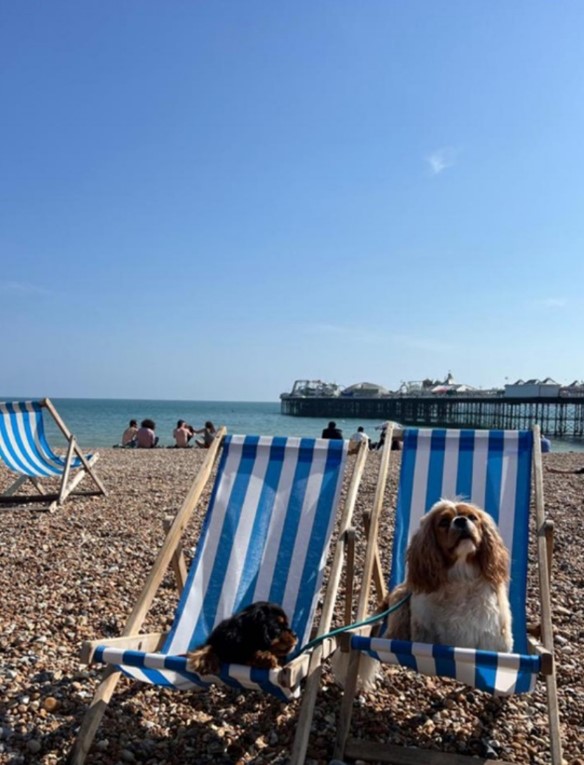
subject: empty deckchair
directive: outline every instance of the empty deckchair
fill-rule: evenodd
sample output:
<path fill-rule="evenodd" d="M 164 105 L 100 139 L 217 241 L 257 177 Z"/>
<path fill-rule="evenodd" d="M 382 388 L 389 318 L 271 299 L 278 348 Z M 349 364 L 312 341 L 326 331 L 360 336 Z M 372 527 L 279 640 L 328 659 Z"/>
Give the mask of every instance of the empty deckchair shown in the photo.
<path fill-rule="evenodd" d="M 558 765 L 562 761 L 553 651 L 549 575 L 551 568 L 552 524 L 545 519 L 539 429 L 535 426 L 532 431 L 406 430 L 399 484 L 389 586 L 393 587 L 405 579 L 405 555 L 409 540 L 418 527 L 421 518 L 439 498 L 466 499 L 486 510 L 494 519 L 510 553 L 510 579 L 509 595 L 512 611 L 514 644 L 511 654 L 354 635 L 351 639 L 349 668 L 341 710 L 335 756 L 389 762 L 399 764 L 417 761 L 415 750 L 349 738 L 352 708 L 357 685 L 359 652 L 363 651 L 384 663 L 403 666 L 424 674 L 449 677 L 495 695 L 506 695 L 533 691 L 537 678 L 543 675 L 546 683 L 552 763 Z M 533 478 L 541 626 L 528 628 L 526 620 L 526 583 L 527 579 L 529 518 L 532 480 Z M 379 515 L 371 520 L 371 529 L 364 567 L 364 579 L 358 602 L 358 618 L 365 616 L 377 543 Z M 446 753 L 423 750 L 423 761 L 445 763 Z M 456 754 L 456 763 L 477 761 Z M 542 645 L 531 635 L 541 635 Z"/>
<path fill-rule="evenodd" d="M 75 440 L 50 400 L 44 399 L 40 401 L 13 402 L 0 402 L 0 457 L 10 470 L 19 474 L 19 478 L 4 490 L 0 497 L 0 503 L 14 505 L 35 502 L 49 503 L 49 509 L 53 509 L 64 502 L 67 497 L 72 494 L 82 479 L 88 474 L 97 488 L 93 491 L 85 491 L 84 495 L 106 494 L 105 488 L 93 467 L 98 458 L 99 454 L 84 455 L 79 449 Z M 67 441 L 66 456 L 60 456 L 51 449 L 45 434 L 43 415 L 45 410 L 50 414 Z M 41 479 L 59 478 L 57 492 L 46 492 Z M 34 487 L 37 493 L 25 495 L 17 493 L 28 480 Z"/>
<path fill-rule="evenodd" d="M 170 527 L 142 593 L 120 638 L 85 643 L 82 654 L 83 662 L 103 662 L 109 667 L 84 719 L 71 758 L 73 763 L 83 763 L 120 673 L 143 682 L 180 690 L 203 689 L 214 683 L 259 691 L 286 700 L 299 696 L 302 680 L 308 677 L 306 690 L 319 683 L 321 660 L 333 648 L 332 641 L 323 641 L 308 651 L 290 657 L 280 670 L 267 670 L 238 665 L 223 665 L 219 677 L 200 676 L 187 670 L 186 652 L 203 644 L 218 622 L 257 600 L 268 600 L 282 605 L 299 639 L 299 649 L 311 636 L 330 541 L 340 501 L 342 484 L 347 464 L 347 442 L 312 439 L 239 436 L 224 436 L 224 428 L 214 441 L 196 479 Z M 173 561 L 182 591 L 172 627 L 168 633 L 139 634 L 139 630 L 167 568 Z M 191 567 L 185 580 L 178 547 L 180 537 L 202 493 L 221 447 L 222 451 L 211 496 Z M 337 544 L 321 612 L 318 634 L 325 635 L 330 625 L 344 558 L 343 544 Z M 366 457 L 365 448 L 358 454 L 339 524 L 339 540 L 346 538 Z M 303 762 L 305 751 L 299 751 L 296 762 Z M 314 704 L 313 691 L 305 697 Z"/>

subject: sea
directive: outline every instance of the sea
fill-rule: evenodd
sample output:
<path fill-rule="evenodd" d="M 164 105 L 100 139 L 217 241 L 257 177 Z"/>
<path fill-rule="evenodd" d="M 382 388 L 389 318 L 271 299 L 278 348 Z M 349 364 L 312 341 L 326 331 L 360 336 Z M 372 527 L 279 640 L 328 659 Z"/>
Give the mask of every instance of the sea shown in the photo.
<path fill-rule="evenodd" d="M 280 414 L 280 402 L 245 402 L 164 400 L 98 399 L 51 399 L 69 429 L 83 448 L 110 447 L 121 442 L 122 434 L 131 419 L 141 420 L 147 418 L 154 420 L 161 446 L 174 446 L 172 433 L 179 418 L 196 428 L 201 428 L 206 420 L 211 420 L 216 427 L 225 425 L 229 433 L 238 434 L 318 437 L 329 422 L 327 418 L 297 417 Z M 344 437 L 349 438 L 361 424 L 374 442 L 379 435 L 380 420 L 344 418 L 336 418 L 337 426 L 342 429 Z M 552 439 L 552 451 L 571 451 L 584 452 L 584 440 Z M 46 429 L 50 443 L 56 447 L 62 446 L 62 436 L 50 417 L 45 417 Z"/>

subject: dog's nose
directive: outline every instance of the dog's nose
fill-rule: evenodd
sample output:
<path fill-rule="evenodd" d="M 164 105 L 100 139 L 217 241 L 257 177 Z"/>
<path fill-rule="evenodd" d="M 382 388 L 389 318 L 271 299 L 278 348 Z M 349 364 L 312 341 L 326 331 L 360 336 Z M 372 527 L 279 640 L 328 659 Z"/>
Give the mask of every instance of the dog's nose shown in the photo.
<path fill-rule="evenodd" d="M 464 516 L 458 516 L 454 518 L 453 522 L 453 526 L 458 529 L 463 529 L 467 527 L 467 522 L 468 524 L 467 518 Z"/>

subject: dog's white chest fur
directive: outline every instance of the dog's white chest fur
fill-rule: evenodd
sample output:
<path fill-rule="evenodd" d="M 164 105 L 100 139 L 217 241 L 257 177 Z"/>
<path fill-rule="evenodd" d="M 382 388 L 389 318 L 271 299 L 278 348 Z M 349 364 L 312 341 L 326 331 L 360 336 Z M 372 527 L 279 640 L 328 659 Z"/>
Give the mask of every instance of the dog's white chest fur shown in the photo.
<path fill-rule="evenodd" d="M 449 572 L 449 582 L 439 590 L 431 593 L 413 593 L 410 604 L 412 639 L 416 641 L 497 651 L 510 651 L 512 647 L 511 618 L 509 606 L 504 586 L 498 592 L 477 572 L 476 568 L 460 560 Z"/>

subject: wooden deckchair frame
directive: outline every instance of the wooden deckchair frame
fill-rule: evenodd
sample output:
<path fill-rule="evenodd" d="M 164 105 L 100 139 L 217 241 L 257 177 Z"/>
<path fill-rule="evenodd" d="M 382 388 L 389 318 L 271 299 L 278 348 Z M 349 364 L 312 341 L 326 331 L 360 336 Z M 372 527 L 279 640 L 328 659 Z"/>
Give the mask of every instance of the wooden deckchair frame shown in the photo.
<path fill-rule="evenodd" d="M 533 473 L 532 482 L 534 494 L 538 573 L 539 577 L 539 600 L 541 624 L 529 629 L 528 643 L 531 652 L 542 656 L 542 673 L 545 679 L 549 724 L 551 765 L 562 765 L 562 753 L 553 643 L 550 582 L 553 547 L 553 523 L 546 518 L 544 504 L 540 430 L 535 424 L 532 428 L 533 436 Z M 394 765 L 416 765 L 422 761 L 430 765 L 512 765 L 501 760 L 484 760 L 466 755 L 419 749 L 349 738 L 353 704 L 357 689 L 359 662 L 359 651 L 351 651 L 338 724 L 334 755 L 335 759 L 359 759 L 367 761 L 388 762 Z M 371 517 L 368 542 L 364 566 L 363 579 L 357 606 L 357 621 L 366 618 L 371 581 L 379 553 L 377 543 L 381 505 L 376 503 Z M 541 644 L 536 638 L 541 636 Z"/>
<path fill-rule="evenodd" d="M 182 556 L 181 539 L 194 510 L 212 474 L 226 431 L 223 426 L 218 432 L 193 483 L 172 522 L 167 517 L 163 522 L 168 530 L 142 591 L 120 637 L 83 642 L 80 661 L 87 664 L 91 662 L 97 647 L 104 646 L 145 651 L 157 651 L 164 643 L 167 633 L 156 632 L 140 634 L 140 630 L 169 566 L 173 569 L 179 590 L 184 586 L 186 570 Z M 336 646 L 335 640 L 327 638 L 309 653 L 301 654 L 281 669 L 280 679 L 283 686 L 294 687 L 300 677 L 306 677 L 302 708 L 303 718 L 308 721 L 305 728 L 298 727 L 290 765 L 301 765 L 305 759 L 311 720 L 320 678 L 322 661 L 333 652 Z M 338 538 L 316 635 L 326 634 L 330 628 L 339 583 L 345 558 L 345 548 L 351 536 L 351 522 L 368 451 L 365 443 L 357 455 L 339 524 Z M 83 765 L 105 712 L 121 676 L 121 671 L 110 665 L 104 672 L 103 678 L 84 717 L 69 758 L 70 765 Z"/>
<path fill-rule="evenodd" d="M 49 503 L 46 509 L 51 511 L 62 505 L 69 495 L 84 496 L 107 495 L 107 491 L 103 483 L 94 470 L 94 466 L 100 456 L 97 452 L 87 458 L 78 446 L 75 437 L 69 430 L 53 404 L 49 398 L 44 398 L 38 402 L 41 407 L 47 410 L 67 441 L 67 448 L 64 468 L 60 479 L 59 488 L 56 493 L 46 493 L 40 479 L 26 475 L 19 476 L 0 496 L 0 505 L 19 505 L 42 502 Z M 80 492 L 74 491 L 87 474 L 97 486 L 97 490 Z M 33 495 L 16 494 L 21 486 L 29 480 L 38 493 Z M 72 461 L 75 454 L 82 464 L 73 478 L 69 480 Z"/>
<path fill-rule="evenodd" d="M 313 679 L 310 675 L 305 692 L 304 702 L 300 710 L 296 734 L 291 754 L 290 765 L 302 765 L 305 759 L 315 701 L 322 669 L 320 661 L 314 668 L 314 683 L 309 687 L 308 683 Z M 345 622 L 350 624 L 354 621 L 351 607 L 353 590 L 354 556 L 355 547 L 354 542 L 354 530 L 347 528 L 344 545 L 338 545 L 336 552 L 344 556 L 346 544 L 348 548 L 348 557 L 346 569 L 346 584 Z M 387 479 L 391 450 L 383 449 L 374 499 L 374 509 L 373 516 L 378 516 L 382 505 Z M 369 581 L 373 577 L 380 588 L 378 592 L 378 600 L 382 600 L 385 594 L 378 549 L 375 554 L 371 555 Z M 334 642 L 333 648 L 347 645 L 347 641 L 343 637 Z M 368 442 L 361 442 L 359 455 L 368 449 Z M 366 532 L 370 524 L 370 520 L 367 513 L 363 519 Z M 341 573 L 343 561 L 341 560 L 338 567 L 338 577 Z M 357 615 L 356 621 L 360 620 Z M 391 439 L 391 428 L 389 434 Z"/>

